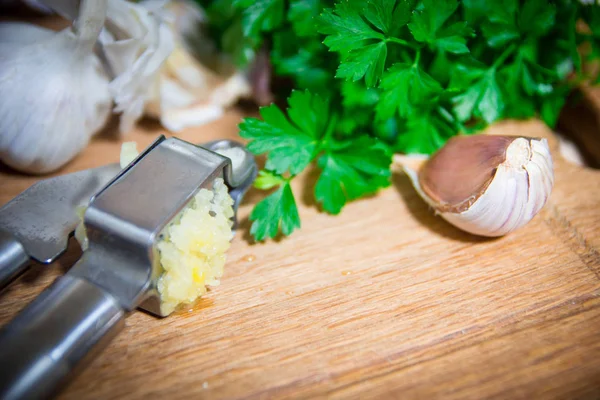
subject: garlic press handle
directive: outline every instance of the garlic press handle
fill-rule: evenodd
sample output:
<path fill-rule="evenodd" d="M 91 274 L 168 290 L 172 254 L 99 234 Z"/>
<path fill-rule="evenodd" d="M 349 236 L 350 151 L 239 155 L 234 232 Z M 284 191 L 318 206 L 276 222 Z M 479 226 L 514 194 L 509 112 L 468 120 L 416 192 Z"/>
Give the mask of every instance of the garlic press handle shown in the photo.
<path fill-rule="evenodd" d="M 30 263 L 30 259 L 20 242 L 16 240 L 12 234 L 0 229 L 0 290 L 4 289 L 7 286 L 22 273 L 23 273 Z"/>
<path fill-rule="evenodd" d="M 0 398 L 5 400 L 28 399 L 45 399 L 55 394 L 73 373 L 77 371 L 97 351 L 101 350 L 122 328 L 125 314 L 124 310 L 115 298 L 100 288 L 83 279 L 66 274 L 58 279 L 22 311 L 19 315 L 0 331 Z"/>

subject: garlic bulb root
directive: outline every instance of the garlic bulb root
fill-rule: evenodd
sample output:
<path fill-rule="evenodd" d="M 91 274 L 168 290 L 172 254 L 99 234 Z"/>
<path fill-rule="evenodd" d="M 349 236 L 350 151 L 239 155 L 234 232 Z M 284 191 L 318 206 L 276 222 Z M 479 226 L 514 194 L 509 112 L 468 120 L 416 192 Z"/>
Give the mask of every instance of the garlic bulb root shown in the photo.
<path fill-rule="evenodd" d="M 491 135 L 455 136 L 441 149 L 430 158 L 419 156 L 415 157 L 398 155 L 394 157 L 394 163 L 402 167 L 420 196 L 434 209 L 435 213 L 462 230 L 477 235 L 491 237 L 503 236 L 525 225 L 538 213 L 548 200 L 554 184 L 553 162 L 547 140 L 526 137 Z"/>

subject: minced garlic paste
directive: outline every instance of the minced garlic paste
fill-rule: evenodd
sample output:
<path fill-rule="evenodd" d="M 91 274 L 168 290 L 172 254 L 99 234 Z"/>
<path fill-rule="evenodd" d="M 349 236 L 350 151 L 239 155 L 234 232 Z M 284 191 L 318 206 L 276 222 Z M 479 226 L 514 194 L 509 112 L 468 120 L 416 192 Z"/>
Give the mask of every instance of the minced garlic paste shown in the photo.
<path fill-rule="evenodd" d="M 163 272 L 158 281 L 157 285 L 161 300 L 161 311 L 164 316 L 171 313 L 180 305 L 193 303 L 199 297 L 206 293 L 206 286 L 215 286 L 219 285 L 226 259 L 226 253 L 229 248 L 232 235 L 233 200 L 228 193 L 227 187 L 222 179 L 218 178 L 214 181 L 212 190 L 201 189 L 178 219 L 166 228 L 157 245 L 160 256 L 160 262 Z"/>

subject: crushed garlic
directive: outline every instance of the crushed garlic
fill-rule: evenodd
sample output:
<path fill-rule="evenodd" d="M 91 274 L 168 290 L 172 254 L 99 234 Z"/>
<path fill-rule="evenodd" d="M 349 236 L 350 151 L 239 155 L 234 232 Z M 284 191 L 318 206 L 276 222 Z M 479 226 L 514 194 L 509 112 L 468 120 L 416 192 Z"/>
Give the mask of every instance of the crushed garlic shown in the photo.
<path fill-rule="evenodd" d="M 229 248 L 232 237 L 233 200 L 229 195 L 223 179 L 219 178 L 214 181 L 213 190 L 201 189 L 179 218 L 165 229 L 164 235 L 157 244 L 160 256 L 160 262 L 163 272 L 158 281 L 158 289 L 161 300 L 161 311 L 163 315 L 168 315 L 182 305 L 188 305 L 194 302 L 207 291 L 206 286 L 219 286 L 226 259 L 226 253 Z"/>

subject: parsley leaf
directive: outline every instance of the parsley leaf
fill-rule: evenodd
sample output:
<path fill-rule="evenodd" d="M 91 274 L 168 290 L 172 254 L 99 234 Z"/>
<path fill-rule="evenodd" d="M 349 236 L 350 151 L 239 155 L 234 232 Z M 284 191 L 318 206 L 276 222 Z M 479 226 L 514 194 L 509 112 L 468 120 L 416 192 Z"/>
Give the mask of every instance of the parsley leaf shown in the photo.
<path fill-rule="evenodd" d="M 526 78 L 530 75 L 526 64 L 519 54 L 512 63 L 499 70 L 497 76 L 497 80 L 502 91 L 502 96 L 505 100 L 506 105 L 503 111 L 505 115 L 511 118 L 527 118 L 535 115 L 535 103 L 534 99 L 527 95 L 526 91 L 522 85 L 523 82 L 527 82 L 530 87 L 534 85 L 531 81 Z"/>
<path fill-rule="evenodd" d="M 524 2 L 519 13 L 519 20 L 518 24 L 521 32 L 525 34 L 536 36 L 541 36 L 546 34 L 552 28 L 555 23 L 556 12 L 555 5 L 550 3 L 546 0 L 529 0 Z"/>
<path fill-rule="evenodd" d="M 325 38 L 324 43 L 329 47 L 331 51 L 339 51 L 350 52 L 361 46 L 363 42 L 372 39 L 382 40 L 386 37 L 381 33 L 371 28 L 361 16 L 360 11 L 362 7 L 361 2 L 355 0 L 336 3 L 334 9 L 326 9 L 321 16 L 320 32 L 328 36 Z"/>
<path fill-rule="evenodd" d="M 441 148 L 449 137 L 453 136 L 456 131 L 433 112 L 419 113 L 414 115 L 409 119 L 405 121 L 400 134 L 397 139 L 395 145 L 395 150 L 403 153 L 414 154 L 431 154 Z"/>
<path fill-rule="evenodd" d="M 343 81 L 341 85 L 342 104 L 344 108 L 339 117 L 336 126 L 336 132 L 341 136 L 352 136 L 356 132 L 360 130 L 365 131 L 373 127 L 373 121 L 374 117 L 373 108 L 377 103 L 379 99 L 379 94 L 377 88 L 368 88 L 360 82 Z"/>
<path fill-rule="evenodd" d="M 462 0 L 463 11 L 465 19 L 471 26 L 477 26 L 481 20 L 489 18 L 487 3 L 489 3 L 489 0 Z"/>
<path fill-rule="evenodd" d="M 518 8 L 517 0 L 501 0 L 503 1 L 487 2 L 486 12 L 489 16 L 488 20 L 483 22 L 482 31 L 490 47 L 497 48 L 505 45 L 511 41 L 519 37 L 520 33 L 516 21 L 516 16 Z"/>
<path fill-rule="evenodd" d="M 379 94 L 377 90 L 373 88 L 368 88 L 356 82 L 343 82 L 341 86 L 342 103 L 346 108 L 365 107 L 371 107 L 378 103 L 379 98 Z"/>
<path fill-rule="evenodd" d="M 531 0 L 525 1 L 520 8 L 518 0 L 505 0 L 496 2 L 488 2 L 487 11 L 490 16 L 489 20 L 483 24 L 482 29 L 483 33 L 491 47 L 498 48 L 506 45 L 510 42 L 521 37 L 523 35 L 528 35 L 534 37 L 538 37 L 544 35 L 552 28 L 555 23 L 556 10 L 554 4 L 549 4 L 547 0 Z"/>
<path fill-rule="evenodd" d="M 391 118 L 397 111 L 401 117 L 406 117 L 413 113 L 415 107 L 431 105 L 435 103 L 442 90 L 441 85 L 421 68 L 416 64 L 397 63 L 390 68 L 385 74 L 381 81 L 380 87 L 383 91 L 379 102 L 376 107 L 377 116 L 381 119 Z"/>
<path fill-rule="evenodd" d="M 393 12 L 392 17 L 392 23 L 389 28 L 389 33 L 397 34 L 399 29 L 407 25 L 410 20 L 416 1 L 417 0 L 398 0 Z"/>
<path fill-rule="evenodd" d="M 367 6 L 364 11 L 364 15 L 366 19 L 382 32 L 388 32 L 391 26 L 393 19 L 392 20 L 394 6 L 396 2 L 395 0 L 382 0 L 380 1 L 371 1 L 367 2 Z"/>
<path fill-rule="evenodd" d="M 256 240 L 261 241 L 267 238 L 275 238 L 278 234 L 280 230 L 285 235 L 289 235 L 296 229 L 301 227 L 300 219 L 297 207 L 291 187 L 288 181 L 285 181 L 279 185 L 277 190 L 256 204 L 250 216 L 250 220 L 254 221 L 249 232 L 254 236 Z"/>
<path fill-rule="evenodd" d="M 297 88 L 302 89 L 310 89 L 313 93 L 317 92 L 321 92 L 323 88 L 327 88 L 329 83 L 333 78 L 324 61 L 326 54 L 322 51 L 318 51 L 322 46 L 315 47 L 311 42 L 305 43 L 293 35 L 288 32 L 283 32 L 274 35 L 272 40 L 273 44 L 271 54 L 271 61 L 276 74 L 283 76 L 290 76 L 295 80 Z"/>
<path fill-rule="evenodd" d="M 553 95 L 548 96 L 542 100 L 541 110 L 540 113 L 543 120 L 550 128 L 554 128 L 557 123 L 561 110 L 564 105 L 566 101 L 566 95 L 569 91 L 567 87 L 564 87 L 556 91 Z"/>
<path fill-rule="evenodd" d="M 377 81 L 383 72 L 387 53 L 387 48 L 384 42 L 366 45 L 361 48 L 351 52 L 340 65 L 336 74 L 336 78 L 344 78 L 356 81 L 364 77 L 367 86 L 373 86 Z"/>
<path fill-rule="evenodd" d="M 334 9 L 326 9 L 321 16 L 321 22 L 319 31 L 327 36 L 323 42 L 332 51 L 340 52 L 341 61 L 335 77 L 354 81 L 358 81 L 364 77 L 366 85 L 370 87 L 375 86 L 384 71 L 388 52 L 386 35 L 392 25 L 392 17 L 395 0 L 373 0 L 368 2 L 366 8 L 364 2 L 356 0 L 350 0 L 336 3 Z"/>
<path fill-rule="evenodd" d="M 465 22 L 457 22 L 445 28 L 441 28 L 458 7 L 458 2 L 454 0 L 422 0 L 423 9 L 415 11 L 411 21 L 408 26 L 415 40 L 426 43 L 438 48 L 452 53 L 461 54 L 468 53 L 469 49 L 466 45 L 466 36 L 473 36 L 473 31 L 467 26 Z"/>
<path fill-rule="evenodd" d="M 388 186 L 389 182 L 391 158 L 382 147 L 378 145 L 376 141 L 366 136 L 362 136 L 358 139 L 350 141 L 332 143 L 330 149 L 318 159 L 318 166 L 323 170 L 315 186 L 315 197 L 322 205 L 324 210 L 332 214 L 338 214 L 347 202 L 358 198 L 364 195 L 374 193 L 380 188 Z"/>
<path fill-rule="evenodd" d="M 312 36 L 315 32 L 315 17 L 318 15 L 320 0 L 291 0 L 288 15 L 289 20 L 291 21 L 294 27 L 294 33 L 299 36 Z"/>
<path fill-rule="evenodd" d="M 306 91 L 293 91 L 289 99 L 288 119 L 276 105 L 261 108 L 260 113 L 263 119 L 247 118 L 240 124 L 240 136 L 250 140 L 247 149 L 255 154 L 269 153 L 265 168 L 280 174 L 289 171 L 293 176 L 302 171 L 312 161 L 319 140 L 325 130 L 328 119 L 328 103 L 321 98 Z"/>
<path fill-rule="evenodd" d="M 487 123 L 491 123 L 498 119 L 502 113 L 504 106 L 502 94 L 496 80 L 496 68 L 491 68 L 485 72 L 469 87 L 464 92 L 453 97 L 454 111 L 461 122 L 468 121 L 471 117 L 482 117 Z"/>
<path fill-rule="evenodd" d="M 246 36 L 255 37 L 262 31 L 269 30 L 277 27 L 283 21 L 284 9 L 284 0 L 233 0 L 233 6 L 240 8 L 244 8 L 243 15 L 243 31 Z"/>

